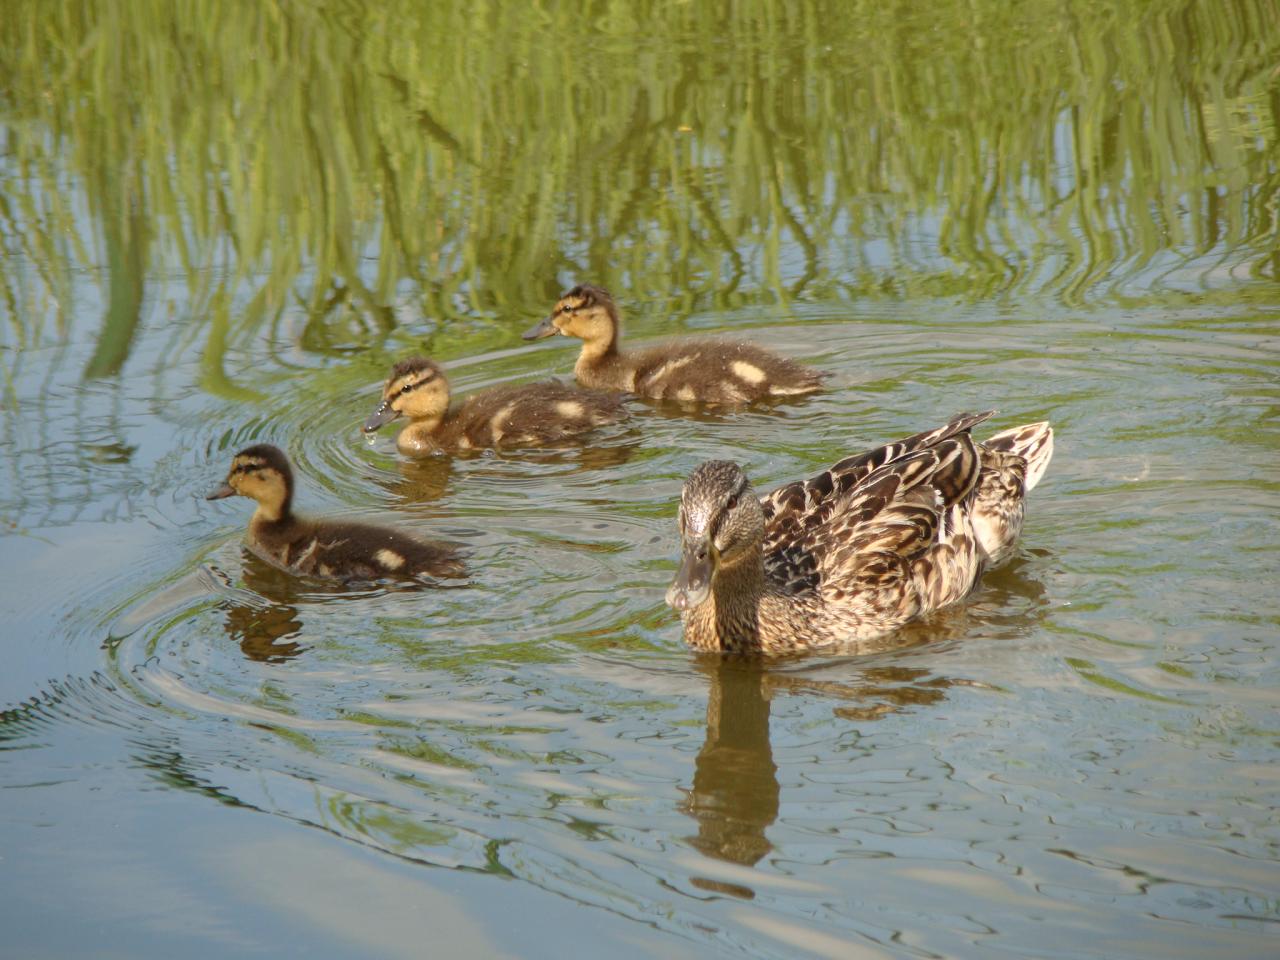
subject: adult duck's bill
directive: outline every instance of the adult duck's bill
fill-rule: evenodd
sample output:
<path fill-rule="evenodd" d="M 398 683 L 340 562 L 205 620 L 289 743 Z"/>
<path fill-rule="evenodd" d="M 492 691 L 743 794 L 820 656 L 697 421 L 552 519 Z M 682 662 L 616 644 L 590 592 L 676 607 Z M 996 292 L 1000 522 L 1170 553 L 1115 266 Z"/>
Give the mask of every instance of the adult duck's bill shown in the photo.
<path fill-rule="evenodd" d="M 666 593 L 666 603 L 678 611 L 684 612 L 700 606 L 709 596 L 714 563 L 713 551 L 705 539 L 684 543 L 682 561 L 676 576 Z"/>
<path fill-rule="evenodd" d="M 369 433 L 375 431 L 385 424 L 397 418 L 400 414 L 392 408 L 389 400 L 384 400 L 373 413 L 367 418 L 362 427 L 362 432 Z"/>
<path fill-rule="evenodd" d="M 554 324 L 552 316 L 548 316 L 523 333 L 522 338 L 527 341 L 540 339 L 554 335 L 560 332 Z"/>

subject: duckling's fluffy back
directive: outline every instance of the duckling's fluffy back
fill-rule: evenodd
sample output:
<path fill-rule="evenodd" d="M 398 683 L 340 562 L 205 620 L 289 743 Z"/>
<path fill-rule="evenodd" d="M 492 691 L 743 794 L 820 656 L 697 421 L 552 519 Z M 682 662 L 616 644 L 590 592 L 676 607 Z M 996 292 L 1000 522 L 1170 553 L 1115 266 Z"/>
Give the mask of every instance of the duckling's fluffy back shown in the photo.
<path fill-rule="evenodd" d="M 463 576 L 465 571 L 460 550 L 454 544 L 421 540 L 391 528 L 346 521 L 308 520 L 292 516 L 282 521 L 252 523 L 250 531 L 250 544 L 268 559 L 297 573 L 349 580 L 369 580 L 385 578 L 451 578 Z"/>
<path fill-rule="evenodd" d="M 447 417 L 434 438 L 441 446 L 463 449 L 493 449 L 550 445 L 567 441 L 593 428 L 623 420 L 628 416 L 624 394 L 597 390 L 586 390 L 551 380 L 526 385 L 492 388 L 473 395 Z"/>
<path fill-rule="evenodd" d="M 620 358 L 625 373 L 619 386 L 646 397 L 689 403 L 732 405 L 803 395 L 820 389 L 825 373 L 769 351 L 753 343 L 728 340 L 696 339 L 622 354 Z"/>

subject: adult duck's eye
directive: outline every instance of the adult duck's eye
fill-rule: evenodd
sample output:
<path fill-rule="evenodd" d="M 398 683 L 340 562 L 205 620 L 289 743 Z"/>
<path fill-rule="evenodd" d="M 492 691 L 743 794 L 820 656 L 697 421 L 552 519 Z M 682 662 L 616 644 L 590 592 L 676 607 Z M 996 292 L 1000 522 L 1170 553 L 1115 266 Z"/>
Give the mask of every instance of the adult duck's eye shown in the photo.
<path fill-rule="evenodd" d="M 727 510 L 733 510 L 737 506 L 738 502 L 738 496 L 734 493 L 727 502 L 726 507 Z"/>

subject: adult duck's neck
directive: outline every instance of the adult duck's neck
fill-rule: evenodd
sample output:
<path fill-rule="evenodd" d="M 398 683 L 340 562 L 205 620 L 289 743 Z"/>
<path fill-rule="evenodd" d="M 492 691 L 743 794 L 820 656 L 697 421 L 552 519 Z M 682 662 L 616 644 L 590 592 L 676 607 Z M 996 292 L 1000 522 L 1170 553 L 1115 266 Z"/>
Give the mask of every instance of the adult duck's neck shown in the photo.
<path fill-rule="evenodd" d="M 685 622 L 686 641 L 695 648 L 731 651 L 754 651 L 760 649 L 760 633 L 759 610 L 766 591 L 762 555 L 758 548 L 732 565 L 723 565 L 716 571 L 710 594 L 705 602 L 689 614 Z"/>

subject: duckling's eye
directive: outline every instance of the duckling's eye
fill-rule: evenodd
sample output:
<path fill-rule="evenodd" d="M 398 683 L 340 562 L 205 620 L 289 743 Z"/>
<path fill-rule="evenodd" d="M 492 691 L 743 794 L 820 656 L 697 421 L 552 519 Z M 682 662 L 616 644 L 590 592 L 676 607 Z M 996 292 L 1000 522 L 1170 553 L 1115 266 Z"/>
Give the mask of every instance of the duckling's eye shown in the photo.
<path fill-rule="evenodd" d="M 398 392 L 401 396 L 406 394 L 415 388 L 416 384 L 410 383 L 404 385 Z"/>

